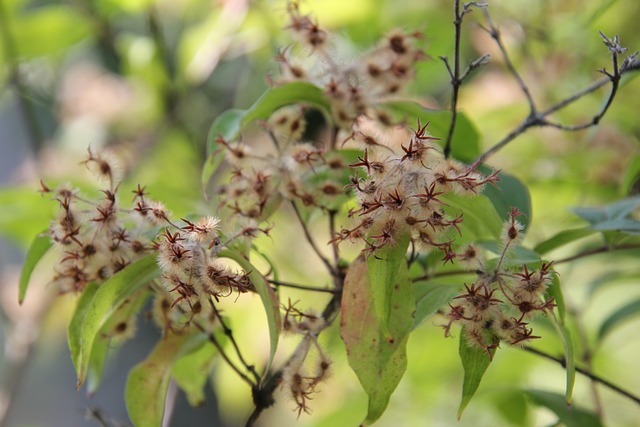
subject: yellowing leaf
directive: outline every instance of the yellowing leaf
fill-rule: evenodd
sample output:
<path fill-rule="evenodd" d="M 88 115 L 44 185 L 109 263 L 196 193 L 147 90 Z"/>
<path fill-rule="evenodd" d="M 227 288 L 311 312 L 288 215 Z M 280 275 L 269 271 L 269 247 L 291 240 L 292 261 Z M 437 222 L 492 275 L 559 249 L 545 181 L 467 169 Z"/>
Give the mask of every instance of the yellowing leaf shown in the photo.
<path fill-rule="evenodd" d="M 383 304 L 389 307 L 389 314 L 387 319 L 380 318 L 374 306 L 374 287 L 365 260 L 359 257 L 350 267 L 345 280 L 342 299 L 341 336 L 346 346 L 349 363 L 369 397 L 368 411 L 363 425 L 369 425 L 378 420 L 387 407 L 391 395 L 402 378 L 407 366 L 406 345 L 414 323 L 415 301 L 413 287 L 408 277 L 406 263 L 401 261 L 395 274 L 387 276 L 392 278 L 391 289 L 387 301 L 383 300 Z"/>
<path fill-rule="evenodd" d="M 198 406 L 204 403 L 204 388 L 210 376 L 210 370 L 217 354 L 217 350 L 213 344 L 209 342 L 204 342 L 201 347 L 189 354 L 185 355 L 175 362 L 172 369 L 172 375 L 179 387 L 184 391 L 191 406 Z"/>
<path fill-rule="evenodd" d="M 167 388 L 171 374 L 171 368 L 177 359 L 190 351 L 207 338 L 201 334 L 190 336 L 182 336 L 170 334 L 158 342 L 156 346 L 146 359 L 137 365 L 130 371 L 127 381 L 125 399 L 128 413 L 134 425 L 138 427 L 158 427 L 162 426 Z"/>

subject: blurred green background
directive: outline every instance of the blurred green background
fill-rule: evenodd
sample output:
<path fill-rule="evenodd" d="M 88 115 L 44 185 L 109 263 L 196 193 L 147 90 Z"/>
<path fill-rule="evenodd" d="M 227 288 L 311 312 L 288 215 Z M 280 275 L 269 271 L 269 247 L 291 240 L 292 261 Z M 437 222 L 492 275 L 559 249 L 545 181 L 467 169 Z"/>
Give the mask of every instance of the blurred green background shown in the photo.
<path fill-rule="evenodd" d="M 129 172 L 124 185 L 146 184 L 153 197 L 164 201 L 177 214 L 212 211 L 216 203 L 203 199 L 200 178 L 208 129 L 215 116 L 229 107 L 248 108 L 267 87 L 266 76 L 278 70 L 272 59 L 278 48 L 289 44 L 284 1 L 248 0 L 88 0 L 58 1 L 0 0 L 0 287 L 2 307 L 0 421 L 1 426 L 66 426 L 99 425 L 95 415 L 86 417 L 87 407 L 99 407 L 109 425 L 128 425 L 123 399 L 125 371 L 144 357 L 158 333 L 141 318 L 141 339 L 121 350 L 109 364 L 110 378 L 91 400 L 75 390 L 75 379 L 65 342 L 65 327 L 73 302 L 71 296 L 53 300 L 47 289 L 47 266 L 39 268 L 25 305 L 17 307 L 17 280 L 24 252 L 32 238 L 47 227 L 54 205 L 37 193 L 40 177 L 52 184 L 69 181 L 82 185 L 86 178 L 78 164 L 89 145 L 96 149 L 107 146 L 120 153 Z M 627 76 L 613 105 L 599 126 L 573 134 L 551 129 L 531 129 L 489 160 L 489 164 L 519 177 L 530 188 L 534 215 L 526 243 L 532 246 L 559 231 L 583 225 L 569 208 L 602 204 L 639 192 L 635 180 L 640 169 L 640 81 L 633 75 Z M 537 410 L 520 390 L 537 389 L 563 393 L 564 377 L 561 367 L 514 348 L 500 351 L 484 379 L 477 396 L 459 422 L 455 419 L 462 381 L 456 341 L 443 338 L 441 329 L 427 321 L 409 340 L 409 368 L 379 426 L 545 426 L 556 419 L 547 409 Z M 640 48 L 640 3 L 635 0 L 537 0 L 488 1 L 512 58 L 541 108 L 553 104 L 602 76 L 595 70 L 611 67 L 610 58 L 597 31 L 620 36 L 622 45 L 633 51 Z M 351 0 L 307 0 L 300 6 L 315 15 L 321 25 L 337 33 L 336 42 L 363 53 L 392 28 L 424 31 L 428 60 L 420 64 L 417 78 L 404 95 L 446 109 L 450 95 L 449 77 L 439 57 L 453 55 L 452 0 Z M 573 318 L 577 346 L 592 349 L 594 371 L 631 391 L 640 392 L 638 319 L 625 323 L 594 350 L 591 343 L 598 327 L 609 313 L 640 295 L 637 250 L 562 264 L 558 269 Z M 491 39 L 476 25 L 485 21 L 477 10 L 465 18 L 462 42 L 463 65 L 488 52 L 493 58 L 462 87 L 460 107 L 475 124 L 487 149 L 525 118 L 529 107 Z M 348 366 L 335 324 L 322 340 L 336 360 L 334 379 L 322 386 L 312 403 L 313 414 L 296 420 L 292 402 L 280 393 L 278 405 L 264 414 L 261 425 L 356 426 L 365 411 L 366 399 Z M 250 391 L 222 366 L 215 373 L 207 406 L 189 411 L 178 402 L 169 425 L 238 425 L 250 410 Z M 290 273 L 291 280 L 310 281 L 318 269 L 303 250 L 293 256 L 287 239 L 295 239 L 299 230 L 285 228 L 261 243 Z M 226 309 L 243 317 L 233 322 L 247 349 L 260 346 L 263 316 L 258 302 L 241 300 Z M 607 426 L 635 426 L 640 418 L 640 407 L 600 387 Z M 555 116 L 566 124 L 586 121 L 600 109 L 608 91 L 602 88 Z M 590 384 L 579 375 L 575 396 L 576 405 L 594 410 Z M 561 344 L 543 322 L 537 327 L 545 336 L 535 345 L 559 355 Z M 551 255 L 565 257 L 596 242 L 586 239 Z M 589 293 L 589 285 L 610 272 L 622 275 Z M 292 299 L 306 297 L 292 292 Z"/>

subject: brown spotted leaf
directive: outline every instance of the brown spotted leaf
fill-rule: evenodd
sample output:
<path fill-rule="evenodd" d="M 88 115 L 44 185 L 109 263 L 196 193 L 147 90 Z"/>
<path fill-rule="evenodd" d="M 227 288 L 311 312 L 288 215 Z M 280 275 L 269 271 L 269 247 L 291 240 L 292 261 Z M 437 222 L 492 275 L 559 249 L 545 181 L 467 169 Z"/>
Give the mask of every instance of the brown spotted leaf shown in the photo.
<path fill-rule="evenodd" d="M 370 425 L 380 418 L 387 406 L 391 395 L 400 381 L 407 367 L 406 346 L 414 321 L 415 303 L 413 287 L 408 277 L 406 263 L 402 261 L 397 267 L 397 273 L 388 275 L 389 284 L 376 282 L 377 286 L 389 286 L 390 291 L 381 293 L 388 295 L 388 317 L 380 318 L 379 311 L 375 309 L 373 283 L 369 276 L 367 263 L 361 256 L 350 267 L 345 280 L 342 302 L 341 335 L 346 346 L 349 363 L 369 397 L 368 412 L 362 425 Z"/>

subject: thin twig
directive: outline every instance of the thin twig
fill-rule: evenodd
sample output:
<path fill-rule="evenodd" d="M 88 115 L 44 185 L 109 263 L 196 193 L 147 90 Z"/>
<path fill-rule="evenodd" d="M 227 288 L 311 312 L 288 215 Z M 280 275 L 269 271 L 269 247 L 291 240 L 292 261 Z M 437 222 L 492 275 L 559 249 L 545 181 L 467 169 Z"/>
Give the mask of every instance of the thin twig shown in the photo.
<path fill-rule="evenodd" d="M 616 251 L 623 250 L 640 249 L 640 243 L 629 243 L 627 244 L 622 244 L 614 246 L 609 245 L 605 245 L 592 249 L 587 250 L 571 256 L 555 261 L 554 264 L 558 264 L 572 261 L 589 256 L 598 254 L 603 253 Z"/>
<path fill-rule="evenodd" d="M 640 405 L 640 397 L 637 396 L 626 390 L 595 374 L 587 369 L 576 367 L 576 372 L 578 372 L 592 380 L 597 382 L 617 393 L 630 399 Z M 566 368 L 566 361 L 562 358 L 556 357 L 543 351 L 530 347 L 522 347 L 524 350 L 560 364 L 564 368 Z"/>
<path fill-rule="evenodd" d="M 336 235 L 336 229 L 335 222 L 337 211 L 333 210 L 329 210 L 328 214 L 329 216 L 329 236 L 333 236 Z M 331 243 L 334 261 L 334 268 L 338 270 L 339 262 L 339 254 L 338 241 L 333 241 L 332 239 Z"/>
<path fill-rule="evenodd" d="M 219 321 L 225 335 L 229 339 L 240 362 L 254 377 L 257 383 L 259 383 L 261 379 L 260 375 L 256 371 L 254 366 L 247 363 L 244 358 L 234 337 L 231 329 L 227 325 L 223 317 L 213 301 L 210 301 L 210 303 L 218 320 Z"/>
<path fill-rule="evenodd" d="M 334 278 L 337 274 L 336 269 L 332 266 L 328 259 L 322 254 L 312 237 L 301 215 L 297 206 L 293 200 L 291 204 L 298 220 L 303 230 L 303 232 L 307 241 L 313 250 L 323 263 L 329 271 Z"/>
<path fill-rule="evenodd" d="M 519 86 L 526 98 L 530 109 L 531 115 L 536 115 L 536 106 L 532 96 L 528 87 L 519 73 L 513 64 L 502 41 L 500 31 L 493 21 L 487 9 L 485 7 L 484 12 L 489 28 L 479 27 L 486 31 L 496 43 L 501 52 L 506 65 L 509 71 L 516 80 Z"/>
<path fill-rule="evenodd" d="M 86 410 L 85 415 L 87 419 L 91 419 L 96 421 L 100 426 L 105 427 L 109 427 L 109 424 L 103 413 L 103 412 L 100 408 L 96 407 L 87 407 Z"/>
<path fill-rule="evenodd" d="M 573 131 L 584 129 L 598 124 L 611 105 L 618 90 L 621 77 L 620 70 L 618 63 L 618 55 L 623 51 L 610 47 L 612 58 L 613 74 L 609 74 L 606 70 L 600 70 L 603 74 L 607 75 L 608 80 L 612 83 L 610 94 L 602 110 L 590 120 L 584 123 L 570 126 L 546 121 L 546 125 L 554 127 L 562 130 Z M 606 40 L 608 40 L 601 31 L 601 36 Z M 616 45 L 620 46 L 617 42 Z"/>
<path fill-rule="evenodd" d="M 257 376 L 257 383 L 255 383 L 233 363 L 216 337 L 212 332 L 208 330 L 197 321 L 193 320 L 192 322 L 195 327 L 200 330 L 215 347 L 228 366 L 244 381 L 252 388 L 257 387 L 259 383 L 260 377 Z M 227 327 L 215 305 L 211 301 L 211 305 L 222 326 L 225 333 L 231 340 L 238 356 L 245 367 L 256 376 L 257 375 L 252 366 L 247 364 L 242 357 L 229 328 Z M 157 292 L 161 289 L 158 284 L 154 281 L 151 286 Z M 178 306 L 183 315 L 187 313 Z"/>
<path fill-rule="evenodd" d="M 457 118 L 457 102 L 460 83 L 459 78 L 460 51 L 459 53 L 462 17 L 460 13 L 460 0 L 455 0 L 454 5 L 454 20 L 455 32 L 454 55 L 454 68 L 452 70 L 446 57 L 441 58 L 445 64 L 451 79 L 452 90 L 451 101 L 451 120 L 445 144 L 444 153 L 445 158 L 449 157 L 451 150 L 451 143 L 455 129 Z"/>
<path fill-rule="evenodd" d="M 268 278 L 268 282 L 277 286 L 280 286 L 292 288 L 311 291 L 330 293 L 335 293 L 339 291 L 333 289 L 317 287 L 298 284 L 269 279 Z"/>
<path fill-rule="evenodd" d="M 234 372 L 253 389 L 256 385 L 252 380 L 233 363 L 225 352 L 222 346 L 218 340 L 212 332 L 206 330 L 202 325 L 195 321 L 192 323 L 202 332 L 207 336 L 207 338 L 216 348 L 229 367 L 231 367 Z"/>
<path fill-rule="evenodd" d="M 600 32 L 601 37 L 611 53 L 612 59 L 613 72 L 609 73 L 605 69 L 598 70 L 606 76 L 561 101 L 542 111 L 538 111 L 528 87 L 514 66 L 507 51 L 502 42 L 499 31 L 491 19 L 490 14 L 485 10 L 489 28 L 484 28 L 498 45 L 509 71 L 517 81 L 526 98 L 529 105 L 529 113 L 525 119 L 502 139 L 475 159 L 472 165 L 477 166 L 531 127 L 552 127 L 560 130 L 571 131 L 582 130 L 597 125 L 605 115 L 612 103 L 618 91 L 621 78 L 625 73 L 640 70 L 640 61 L 636 58 L 638 51 L 623 60 L 622 64 L 619 64 L 619 55 L 626 50 L 620 46 L 618 36 L 610 39 Z M 589 120 L 583 123 L 572 125 L 567 125 L 551 121 L 546 118 L 553 113 L 562 109 L 586 95 L 607 84 L 611 82 L 611 89 L 603 108 Z"/>
<path fill-rule="evenodd" d="M 475 273 L 473 271 L 465 270 L 452 270 L 448 271 L 442 271 L 430 273 L 427 273 L 421 276 L 416 277 L 411 279 L 413 283 L 420 281 L 427 280 L 439 277 L 460 275 L 473 274 Z"/>
<path fill-rule="evenodd" d="M 454 62 L 452 70 L 447 57 L 441 56 L 440 58 L 444 63 L 450 76 L 452 89 L 450 111 L 451 109 L 451 119 L 444 149 L 444 154 L 445 158 L 449 158 L 451 151 L 451 146 L 456 125 L 457 119 L 457 105 L 460 87 L 465 79 L 469 76 L 472 71 L 487 62 L 489 55 L 485 55 L 471 63 L 461 78 L 460 65 L 460 46 L 463 16 L 467 13 L 471 11 L 471 6 L 482 7 L 483 9 L 487 5 L 475 2 L 465 3 L 461 9 L 460 4 L 460 0 L 455 0 L 454 5 L 454 25 L 455 29 L 454 50 Z"/>

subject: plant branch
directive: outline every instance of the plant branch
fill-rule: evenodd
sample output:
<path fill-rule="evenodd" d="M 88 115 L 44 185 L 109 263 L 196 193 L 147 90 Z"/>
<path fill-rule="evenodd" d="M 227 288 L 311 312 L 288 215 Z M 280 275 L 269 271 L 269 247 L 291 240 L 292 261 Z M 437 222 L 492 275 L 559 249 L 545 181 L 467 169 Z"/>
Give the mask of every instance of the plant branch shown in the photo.
<path fill-rule="evenodd" d="M 297 206 L 293 200 L 291 204 L 298 220 L 303 230 L 303 232 L 307 241 L 313 250 L 323 263 L 334 278 L 338 274 L 335 268 L 331 264 L 329 260 L 322 254 L 312 237 L 307 226 L 304 221 Z"/>
<path fill-rule="evenodd" d="M 486 31 L 496 43 L 502 55 L 506 65 L 509 71 L 515 79 L 526 98 L 529 105 L 531 115 L 536 115 L 536 108 L 535 103 L 528 87 L 512 62 L 502 41 L 501 34 L 498 28 L 493 21 L 486 7 L 484 11 L 489 28 L 479 26 Z"/>
<path fill-rule="evenodd" d="M 283 373 L 283 369 L 279 369 L 268 374 L 262 383 L 252 388 L 252 393 L 253 401 L 255 406 L 244 427 L 252 427 L 255 423 L 263 411 L 272 406 L 275 402 L 274 393 L 280 384 Z M 322 317 L 325 321 L 325 330 L 335 319 L 335 315 L 339 310 L 342 297 L 342 285 L 344 281 L 344 275 L 340 273 L 336 279 L 340 283 L 330 301 L 326 305 L 322 313 Z M 321 330 L 315 334 L 316 337 L 323 331 Z M 282 366 L 288 366 L 286 361 Z"/>
<path fill-rule="evenodd" d="M 244 381 L 253 389 L 256 385 L 252 380 L 233 363 L 225 352 L 222 346 L 218 340 L 212 332 L 208 331 L 199 323 L 194 321 L 193 324 L 202 332 L 207 336 L 207 338 L 216 348 L 229 367 Z"/>
<path fill-rule="evenodd" d="M 215 334 L 208 330 L 198 322 L 194 320 L 192 322 L 196 328 L 206 335 L 207 339 L 215 346 L 218 352 L 229 367 L 244 381 L 253 389 L 255 387 L 259 384 L 260 378 L 253 367 L 245 362 L 232 335 L 231 329 L 227 327 L 219 312 L 211 300 L 211 305 L 217 318 L 218 318 L 226 336 L 229 337 L 242 364 L 257 378 L 257 383 L 252 380 L 233 363 L 225 351 Z M 152 284 L 152 288 L 156 291 L 162 288 L 154 281 Z M 178 306 L 183 315 L 187 313 Z"/>
<path fill-rule="evenodd" d="M 554 264 L 566 263 L 572 261 L 589 256 L 598 254 L 603 253 L 621 250 L 640 249 L 640 243 L 630 243 L 626 244 L 622 244 L 614 246 L 609 245 L 605 245 L 592 249 L 587 250 L 571 256 L 555 261 Z"/>
<path fill-rule="evenodd" d="M 472 6 L 483 8 L 487 5 L 476 2 L 464 3 L 461 10 L 460 4 L 460 0 L 455 0 L 454 5 L 454 25 L 455 29 L 454 54 L 453 70 L 447 57 L 441 56 L 440 58 L 444 63 L 449 74 L 452 88 L 451 101 L 451 119 L 447 137 L 445 142 L 444 153 L 445 158 L 449 158 L 451 151 L 451 146 L 456 125 L 457 119 L 457 106 L 460 87 L 465 79 L 469 76 L 472 71 L 482 65 L 486 64 L 490 55 L 485 55 L 471 63 L 461 78 L 460 63 L 460 46 L 463 17 L 466 13 L 470 12 Z"/>
<path fill-rule="evenodd" d="M 420 281 L 427 280 L 439 277 L 451 276 L 460 275 L 470 274 L 474 274 L 474 271 L 464 270 L 451 270 L 449 271 L 442 271 L 438 272 L 428 273 L 411 279 L 413 283 Z"/>
<path fill-rule="evenodd" d="M 335 222 L 337 211 L 333 210 L 329 210 L 328 215 L 329 213 L 329 236 L 333 236 L 336 235 L 336 229 Z M 337 241 L 332 241 L 331 243 L 333 255 L 334 266 L 337 270 L 339 263 L 339 249 Z"/>
<path fill-rule="evenodd" d="M 526 118 L 502 139 L 475 159 L 472 165 L 477 166 L 531 127 L 550 127 L 567 131 L 579 131 L 597 125 L 605 115 L 612 103 L 618 91 L 621 78 L 626 73 L 640 69 L 640 62 L 637 58 L 638 51 L 629 56 L 619 63 L 619 55 L 627 49 L 620 47 L 618 35 L 611 40 L 600 31 L 600 36 L 611 53 L 613 72 L 609 72 L 604 69 L 598 70 L 607 77 L 598 80 L 585 88 L 573 94 L 542 111 L 538 111 L 529 89 L 513 64 L 507 51 L 502 42 L 499 31 L 491 19 L 490 15 L 485 8 L 485 13 L 489 28 L 483 28 L 497 43 L 509 71 L 518 83 L 526 98 L 529 105 L 529 112 Z M 562 109 L 586 95 L 607 84 L 611 82 L 611 89 L 604 105 L 591 119 L 583 123 L 572 125 L 561 124 L 547 119 L 549 115 Z"/>
<path fill-rule="evenodd" d="M 88 407 L 85 412 L 85 418 L 89 419 L 94 420 L 102 427 L 109 427 L 109 424 L 105 416 L 100 408 L 96 407 Z"/>
<path fill-rule="evenodd" d="M 311 291 L 330 293 L 335 293 L 339 291 L 332 289 L 324 288 L 304 285 L 287 282 L 276 280 L 268 279 L 268 282 L 274 285 L 279 286 Z"/>
<path fill-rule="evenodd" d="M 635 395 L 628 391 L 595 374 L 587 369 L 576 367 L 576 371 L 580 373 L 593 381 L 599 383 L 613 391 L 632 400 L 640 405 L 640 397 Z M 560 364 L 564 368 L 566 368 L 566 361 L 562 358 L 556 357 L 543 351 L 530 347 L 523 347 L 523 350 Z"/>
<path fill-rule="evenodd" d="M 231 342 L 235 352 L 240 362 L 254 377 L 256 383 L 259 383 L 261 379 L 260 375 L 256 371 L 254 366 L 247 363 L 244 358 L 234 337 L 232 331 L 227 325 L 223 317 L 218 309 L 212 301 L 210 301 L 211 305 L 218 320 L 219 321 L 225 335 Z"/>

